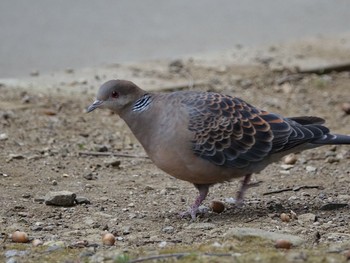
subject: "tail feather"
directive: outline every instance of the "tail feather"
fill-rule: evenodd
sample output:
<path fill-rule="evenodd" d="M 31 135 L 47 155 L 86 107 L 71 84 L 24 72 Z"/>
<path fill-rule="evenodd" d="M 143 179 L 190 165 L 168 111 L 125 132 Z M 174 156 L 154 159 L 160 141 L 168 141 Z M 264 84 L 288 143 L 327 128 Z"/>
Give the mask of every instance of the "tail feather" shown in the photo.
<path fill-rule="evenodd" d="M 330 144 L 330 145 L 334 144 L 338 145 L 339 144 L 350 144 L 350 136 L 346 135 L 336 134 L 325 134 L 323 137 L 313 141 L 310 143 L 317 144 L 322 144 L 326 145 Z"/>

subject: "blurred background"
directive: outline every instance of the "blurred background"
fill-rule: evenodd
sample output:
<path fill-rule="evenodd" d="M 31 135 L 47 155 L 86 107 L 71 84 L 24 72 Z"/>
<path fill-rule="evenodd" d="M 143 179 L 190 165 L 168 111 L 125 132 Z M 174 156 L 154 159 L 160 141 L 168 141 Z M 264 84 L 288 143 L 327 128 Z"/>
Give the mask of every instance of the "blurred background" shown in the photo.
<path fill-rule="evenodd" d="M 328 1 L 324 0 L 298 0 L 288 1 L 266 0 L 262 1 L 254 0 L 235 1 L 231 0 L 191 0 L 163 1 L 159 0 L 125 1 L 104 0 L 100 1 L 84 0 L 63 0 L 57 1 L 37 0 L 33 1 L 21 0 L 0 0 L 0 78 L 28 76 L 31 71 L 50 72 L 67 68 L 98 66 L 104 64 L 178 57 L 190 54 L 228 49 L 238 45 L 251 46 L 288 41 L 302 37 L 323 35 L 327 36 L 348 31 L 350 23 L 350 6 L 347 0 Z"/>

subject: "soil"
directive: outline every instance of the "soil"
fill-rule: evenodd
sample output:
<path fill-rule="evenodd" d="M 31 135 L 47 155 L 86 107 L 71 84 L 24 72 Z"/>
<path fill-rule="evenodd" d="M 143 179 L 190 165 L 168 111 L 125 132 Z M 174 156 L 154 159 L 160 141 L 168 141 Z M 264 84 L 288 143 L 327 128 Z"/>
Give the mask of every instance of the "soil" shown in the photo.
<path fill-rule="evenodd" d="M 283 160 L 270 166 L 259 174 L 253 175 L 253 182 L 259 182 L 258 186 L 247 190 L 243 207 L 237 207 L 231 203 L 231 197 L 235 197 L 240 184 L 239 180 L 213 186 L 203 206 L 209 207 L 212 200 L 223 201 L 226 210 L 218 215 L 209 209 L 192 223 L 189 218 L 179 218 L 177 213 L 187 209 L 198 193 L 191 184 L 173 178 L 156 168 L 146 156 L 145 152 L 119 117 L 107 111 L 96 111 L 86 115 L 85 110 L 93 101 L 93 94 L 98 88 L 94 83 L 103 83 L 108 76 L 96 74 L 93 82 L 83 80 L 72 83 L 54 82 L 55 92 L 49 92 L 37 87 L 25 88 L 18 84 L 0 86 L 0 134 L 4 134 L 0 141 L 0 235 L 1 249 L 0 260 L 5 260 L 5 252 L 11 249 L 28 251 L 28 257 L 18 257 L 16 262 L 58 262 L 103 261 L 126 262 L 130 259 L 153 254 L 197 252 L 178 260 L 204 262 L 229 262 L 233 258 L 203 256 L 203 253 L 231 253 L 238 262 L 249 262 L 254 258 L 258 262 L 276 262 L 286 258 L 292 262 L 295 256 L 303 262 L 320 262 L 324 260 L 346 261 L 344 254 L 350 247 L 350 216 L 349 212 L 350 146 L 327 146 L 296 154 L 297 162 L 289 167 L 284 166 Z M 350 134 L 350 117 L 341 108 L 343 104 L 350 101 L 349 72 L 343 72 L 320 75 L 312 74 L 296 75 L 283 81 L 286 75 L 293 74 L 291 70 L 273 71 L 266 60 L 246 65 L 226 64 L 221 68 L 191 59 L 126 66 L 137 79 L 145 79 L 146 87 L 156 86 L 167 91 L 189 87 L 180 83 L 193 83 L 196 90 L 210 90 L 240 97 L 254 105 L 286 116 L 315 115 L 324 118 L 328 127 L 335 133 Z M 287 250 L 274 249 L 274 242 L 229 238 L 224 236 L 233 227 L 247 227 L 296 235 L 306 240 L 303 245 Z M 70 191 L 87 198 L 91 203 L 66 207 L 50 206 L 43 203 L 43 198 L 49 191 Z M 15 244 L 5 237 L 16 230 L 26 231 L 31 239 L 39 239 L 43 241 L 64 241 L 63 250 L 48 251 L 46 247 L 34 247 L 30 244 Z M 113 247 L 102 246 L 101 234 L 107 231 L 118 237 Z M 280 218 L 281 213 L 288 213 L 292 219 L 284 223 Z M 81 248 L 75 242 L 83 240 L 89 241 Z M 310 213 L 316 217 L 310 221 L 304 217 Z M 72 79 L 77 78 L 74 73 L 64 72 Z M 111 70 L 118 71 L 120 65 Z"/>

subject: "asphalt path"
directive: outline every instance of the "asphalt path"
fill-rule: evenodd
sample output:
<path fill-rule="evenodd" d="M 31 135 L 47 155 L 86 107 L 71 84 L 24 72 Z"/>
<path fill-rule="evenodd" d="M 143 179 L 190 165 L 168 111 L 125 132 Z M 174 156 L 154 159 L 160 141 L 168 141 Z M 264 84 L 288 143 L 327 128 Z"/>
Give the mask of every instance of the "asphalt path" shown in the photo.
<path fill-rule="evenodd" d="M 50 72 L 67 68 L 97 66 L 103 64 L 178 57 L 190 54 L 223 50 L 239 45 L 257 46 L 288 41 L 310 36 L 330 36 L 350 31 L 350 2 L 346 0 L 239 0 L 176 0 L 172 1 L 158 0 L 127 1 L 97 0 L 0 0 L 0 78 L 28 76 L 31 71 Z"/>

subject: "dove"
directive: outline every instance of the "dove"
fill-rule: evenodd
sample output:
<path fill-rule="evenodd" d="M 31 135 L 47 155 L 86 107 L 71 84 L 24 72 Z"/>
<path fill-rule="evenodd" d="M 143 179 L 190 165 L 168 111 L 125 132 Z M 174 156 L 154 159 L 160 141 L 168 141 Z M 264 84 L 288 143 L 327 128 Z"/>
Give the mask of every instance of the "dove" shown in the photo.
<path fill-rule="evenodd" d="M 237 196 L 237 204 L 241 204 L 245 191 L 249 188 L 249 184 L 252 174 L 262 171 L 265 167 L 290 153 L 298 152 L 326 145 L 350 144 L 350 136 L 338 134 L 332 134 L 324 124 L 324 119 L 312 116 L 286 117 L 260 109 L 251 105 L 240 98 L 213 92 L 195 91 L 179 91 L 167 93 L 154 93 L 143 90 L 132 82 L 125 80 L 111 80 L 106 82 L 99 88 L 96 100 L 88 107 L 87 112 L 91 112 L 96 109 L 108 109 L 118 114 L 126 123 L 132 132 L 141 144 L 150 158 L 157 167 L 173 177 L 192 183 L 199 193 L 190 209 L 181 215 L 189 215 L 195 220 L 200 206 L 205 199 L 211 186 L 238 178 L 244 178 Z"/>

